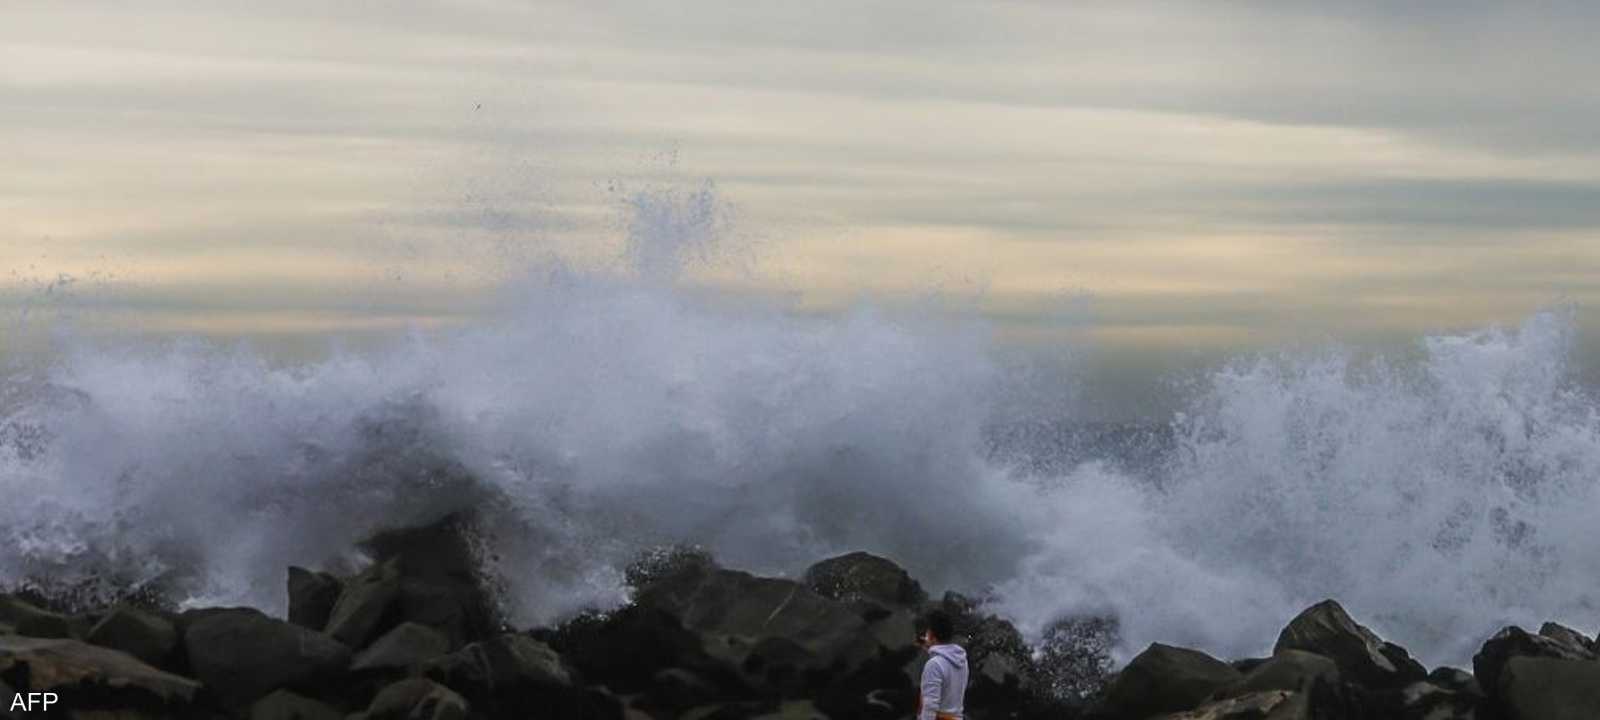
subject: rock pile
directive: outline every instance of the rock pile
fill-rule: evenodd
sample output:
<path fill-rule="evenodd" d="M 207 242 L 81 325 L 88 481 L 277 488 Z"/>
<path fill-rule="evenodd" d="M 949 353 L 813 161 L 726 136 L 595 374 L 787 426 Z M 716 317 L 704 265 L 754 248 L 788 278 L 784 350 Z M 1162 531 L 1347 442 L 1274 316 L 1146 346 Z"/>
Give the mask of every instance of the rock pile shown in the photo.
<path fill-rule="evenodd" d="M 29 691 L 57 693 L 56 716 L 77 718 L 247 718 L 254 720 L 464 720 L 471 717 L 629 720 L 771 718 L 910 718 L 922 656 L 914 643 L 917 617 L 938 606 L 956 617 L 973 666 L 967 717 L 1120 720 L 1313 720 L 1382 718 L 1400 720 L 1571 720 L 1600 718 L 1600 640 L 1549 622 L 1535 634 L 1510 626 L 1486 641 L 1470 672 L 1446 667 L 1428 671 L 1399 646 L 1386 642 L 1329 599 L 1307 609 L 1285 626 L 1270 658 L 1224 661 L 1197 650 L 1154 643 L 1117 672 L 1108 673 L 1115 618 L 1073 618 L 1056 625 L 1040 648 L 1030 647 L 1009 623 L 954 592 L 933 600 L 909 574 L 888 559 L 857 552 L 818 562 L 798 580 L 761 577 L 719 566 L 705 553 L 682 548 L 653 555 L 628 571 L 636 602 L 610 613 L 581 615 L 557 627 L 518 632 L 497 616 L 491 586 L 479 575 L 466 520 L 449 518 L 427 527 L 385 533 L 365 543 L 372 565 L 348 578 L 297 567 L 288 569 L 288 619 L 273 618 L 251 608 L 206 608 L 179 613 L 126 604 L 86 613 L 61 613 L 19 597 L 0 595 L 0 702 Z"/>

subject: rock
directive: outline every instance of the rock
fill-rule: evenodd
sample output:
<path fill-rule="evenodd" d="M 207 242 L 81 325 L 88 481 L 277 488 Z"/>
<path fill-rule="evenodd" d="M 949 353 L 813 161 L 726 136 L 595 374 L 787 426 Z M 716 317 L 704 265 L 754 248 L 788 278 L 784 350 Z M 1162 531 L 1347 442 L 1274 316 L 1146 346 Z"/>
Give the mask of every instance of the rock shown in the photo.
<path fill-rule="evenodd" d="M 1473 718 L 1482 700 L 1482 696 L 1451 690 L 1427 681 L 1411 683 L 1400 691 L 1397 715 L 1408 719 L 1429 720 L 1454 720 L 1460 718 Z"/>
<path fill-rule="evenodd" d="M 1120 718 L 1143 718 L 1163 713 L 1172 713 L 1194 709 L 1219 690 L 1239 682 L 1243 677 L 1233 667 L 1202 652 L 1155 643 L 1135 657 L 1112 681 L 1099 708 L 1099 714 Z"/>
<path fill-rule="evenodd" d="M 1498 676 L 1497 697 L 1507 720 L 1592 720 L 1600 716 L 1600 662 L 1524 656 L 1513 656 L 1506 661 Z"/>
<path fill-rule="evenodd" d="M 351 669 L 355 671 L 384 670 L 404 670 L 450 652 L 448 637 L 434 629 L 414 622 L 405 622 L 391 630 L 355 656 Z"/>
<path fill-rule="evenodd" d="M 450 639 L 452 650 L 472 641 L 488 639 L 501 631 L 501 623 L 487 579 L 483 574 L 473 539 L 474 531 L 470 517 L 452 515 L 430 525 L 383 532 L 365 541 L 362 546 L 381 562 L 395 562 L 402 580 L 396 603 L 398 618 L 430 626 L 444 633 Z"/>
<path fill-rule="evenodd" d="M 680 668 L 668 668 L 658 672 L 653 676 L 650 689 L 637 701 L 639 707 L 662 712 L 675 716 L 691 708 L 723 699 L 715 686 L 691 672 Z"/>
<path fill-rule="evenodd" d="M 190 666 L 196 675 L 222 702 L 231 707 L 243 707 L 275 689 L 313 689 L 338 682 L 348 669 L 351 658 L 350 649 L 326 635 L 267 616 L 249 607 L 200 611 L 184 622 L 183 642 Z"/>
<path fill-rule="evenodd" d="M 869 601 L 891 607 L 903 607 L 919 605 L 927 600 L 927 595 L 916 581 L 904 570 L 890 560 L 864 552 L 854 552 L 821 561 L 808 568 L 803 577 L 803 583 L 811 590 L 822 597 L 845 602 Z"/>
<path fill-rule="evenodd" d="M 469 715 L 470 706 L 467 701 L 451 689 L 426 678 L 417 677 L 400 681 L 384 688 L 374 697 L 365 714 L 367 720 L 465 720 Z"/>
<path fill-rule="evenodd" d="M 1311 720 L 1312 716 L 1308 703 L 1302 694 L 1283 690 L 1269 690 L 1213 702 L 1191 711 L 1163 716 L 1163 720 Z"/>
<path fill-rule="evenodd" d="M 91 643 L 125 652 L 151 665 L 160 665 L 170 658 L 178 643 L 178 632 L 170 620 L 155 613 L 125 605 L 119 605 L 108 612 L 88 631 L 86 639 Z"/>
<path fill-rule="evenodd" d="M 1473 659 L 1473 672 L 1484 693 L 1494 694 L 1500 686 L 1499 673 L 1508 660 L 1513 657 L 1538 657 L 1568 660 L 1596 660 L 1596 655 L 1587 650 L 1564 641 L 1539 635 L 1532 635 L 1517 626 L 1508 626 L 1487 641 Z"/>
<path fill-rule="evenodd" d="M 74 710 L 109 708 L 160 715 L 178 714 L 192 703 L 201 686 L 198 682 L 156 669 L 125 653 L 70 639 L 13 636 L 0 636 L 0 677 L 15 685 L 10 692 L 55 692 Z M 12 698 L 8 691 L 3 697 L 8 701 Z"/>
<path fill-rule="evenodd" d="M 1336 601 L 1326 600 L 1302 612 L 1282 631 L 1274 649 L 1275 654 L 1287 649 L 1301 650 L 1322 655 L 1333 660 L 1344 678 L 1362 685 L 1377 688 L 1394 688 L 1425 678 L 1426 670 L 1397 645 L 1385 642 L 1369 629 L 1354 621 Z"/>
<path fill-rule="evenodd" d="M 324 703 L 284 690 L 278 690 L 253 703 L 249 712 L 249 720 L 343 720 L 343 714 Z"/>
<path fill-rule="evenodd" d="M 1317 684 L 1338 685 L 1339 675 L 1337 665 L 1329 658 L 1300 650 L 1287 649 L 1255 665 L 1240 680 L 1218 691 L 1214 699 L 1224 699 L 1276 690 L 1307 693 Z"/>
<path fill-rule="evenodd" d="M 398 560 L 392 560 L 375 564 L 353 578 L 345 585 L 330 615 L 325 631 L 328 635 L 352 648 L 363 648 L 384 629 L 383 624 L 391 606 L 399 596 L 401 580 Z"/>
<path fill-rule="evenodd" d="M 295 566 L 290 566 L 287 573 L 288 619 L 291 623 L 315 630 L 321 630 L 327 627 L 330 617 L 343 589 L 343 583 L 336 577 L 328 573 L 318 572 Z"/>
<path fill-rule="evenodd" d="M 651 687 L 656 672 L 664 668 L 679 668 L 692 672 L 730 696 L 744 696 L 748 685 L 732 665 L 709 654 L 704 648 L 700 635 L 684 628 L 676 617 L 660 609 L 631 605 L 606 615 L 583 615 L 544 635 L 542 639 L 550 644 L 590 682 L 603 684 L 616 692 L 626 694 L 640 693 Z"/>
<path fill-rule="evenodd" d="M 1589 640 L 1577 631 L 1554 622 L 1546 622 L 1541 626 L 1538 635 L 1567 643 L 1575 647 L 1595 653 L 1595 649 Z"/>
<path fill-rule="evenodd" d="M 1453 692 L 1479 697 L 1483 697 L 1484 693 L 1473 674 L 1458 668 L 1448 667 L 1439 667 L 1429 674 L 1428 681 L 1434 685 Z"/>
<path fill-rule="evenodd" d="M 10 627 L 15 634 L 40 638 L 67 638 L 72 636 L 70 620 L 64 615 L 45 610 L 14 596 L 0 595 L 0 622 Z"/>
<path fill-rule="evenodd" d="M 590 710 L 589 701 L 560 655 L 546 644 L 523 635 L 507 634 L 473 643 L 453 653 L 426 663 L 421 670 L 425 676 L 460 692 L 481 712 L 497 717 L 519 714 L 538 714 L 542 717 L 581 717 Z"/>

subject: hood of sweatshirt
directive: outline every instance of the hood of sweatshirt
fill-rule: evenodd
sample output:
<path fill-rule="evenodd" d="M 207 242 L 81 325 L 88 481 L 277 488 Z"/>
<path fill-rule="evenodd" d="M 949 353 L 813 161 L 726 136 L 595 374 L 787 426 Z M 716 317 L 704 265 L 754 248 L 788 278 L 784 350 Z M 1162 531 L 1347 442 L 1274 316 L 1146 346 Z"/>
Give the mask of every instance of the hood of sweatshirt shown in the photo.
<path fill-rule="evenodd" d="M 961 646 L 953 644 L 942 644 L 929 647 L 929 655 L 944 658 L 956 669 L 964 669 L 967 665 L 967 656 L 965 651 Z"/>

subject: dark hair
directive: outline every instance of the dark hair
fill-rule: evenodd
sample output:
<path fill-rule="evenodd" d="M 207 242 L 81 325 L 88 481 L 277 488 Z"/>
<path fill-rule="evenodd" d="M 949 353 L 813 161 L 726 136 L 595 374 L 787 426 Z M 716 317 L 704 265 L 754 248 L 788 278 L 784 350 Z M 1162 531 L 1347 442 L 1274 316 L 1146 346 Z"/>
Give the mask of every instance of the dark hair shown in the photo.
<path fill-rule="evenodd" d="M 933 637 L 938 640 L 947 642 L 953 639 L 954 633 L 954 623 L 951 615 L 943 610 L 932 610 L 923 618 L 923 624 L 926 630 L 932 633 Z"/>

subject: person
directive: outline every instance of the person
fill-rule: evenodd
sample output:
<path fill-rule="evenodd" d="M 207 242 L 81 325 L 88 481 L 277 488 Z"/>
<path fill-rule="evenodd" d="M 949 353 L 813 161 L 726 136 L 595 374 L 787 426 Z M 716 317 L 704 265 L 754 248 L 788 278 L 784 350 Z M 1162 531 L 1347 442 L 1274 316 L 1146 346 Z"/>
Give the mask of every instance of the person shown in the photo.
<path fill-rule="evenodd" d="M 965 650 L 954 642 L 954 624 L 950 615 L 943 610 L 933 610 L 924 619 L 924 631 L 918 642 L 926 649 L 929 657 L 922 671 L 919 697 L 917 720 L 964 720 L 964 695 L 967 687 L 969 672 Z"/>

